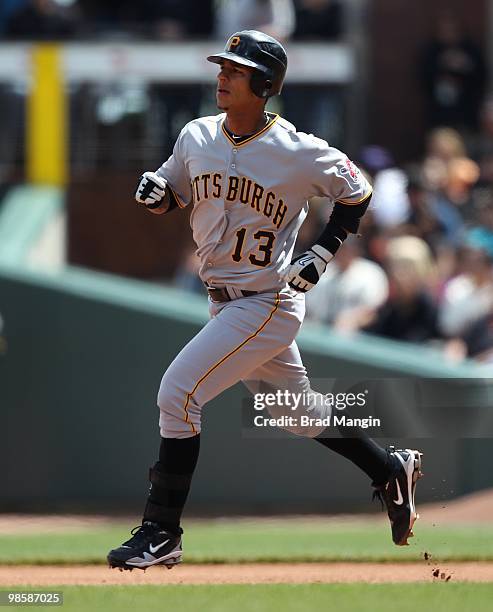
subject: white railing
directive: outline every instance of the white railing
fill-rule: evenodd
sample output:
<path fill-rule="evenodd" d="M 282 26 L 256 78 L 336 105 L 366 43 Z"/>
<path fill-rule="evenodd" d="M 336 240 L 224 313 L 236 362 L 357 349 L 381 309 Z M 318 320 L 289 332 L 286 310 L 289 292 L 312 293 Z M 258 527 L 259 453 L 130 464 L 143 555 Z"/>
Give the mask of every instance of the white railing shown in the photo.
<path fill-rule="evenodd" d="M 220 50 L 220 43 L 212 42 L 163 43 L 73 43 L 60 45 L 61 60 L 64 80 L 68 82 L 104 82 L 123 79 L 137 79 L 145 81 L 185 83 L 207 83 L 212 81 L 218 68 L 206 61 L 205 57 Z M 353 50 L 346 44 L 302 43 L 292 43 L 287 46 L 289 63 L 286 81 L 295 83 L 348 84 L 354 81 L 356 68 Z M 31 78 L 31 44 L 17 43 L 0 44 L 0 81 L 20 81 L 29 82 Z"/>

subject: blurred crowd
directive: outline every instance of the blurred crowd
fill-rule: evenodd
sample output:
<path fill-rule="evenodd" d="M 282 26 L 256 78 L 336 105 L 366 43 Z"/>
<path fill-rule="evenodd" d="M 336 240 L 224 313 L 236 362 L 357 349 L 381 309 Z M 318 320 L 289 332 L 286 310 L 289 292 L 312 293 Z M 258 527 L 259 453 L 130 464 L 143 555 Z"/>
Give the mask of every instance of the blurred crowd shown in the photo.
<path fill-rule="evenodd" d="M 448 360 L 459 361 L 467 357 L 484 362 L 493 362 L 493 147 L 488 154 L 485 143 L 493 144 L 493 109 L 490 102 L 485 102 L 481 116 L 482 126 L 468 146 L 464 137 L 453 127 L 436 127 L 429 132 L 424 159 L 401 169 L 395 164 L 389 151 L 379 146 L 368 146 L 361 151 L 358 163 L 373 181 L 374 193 L 370 208 L 362 223 L 360 237 L 350 237 L 321 281 L 307 296 L 307 318 L 329 324 L 342 333 L 366 331 L 393 339 L 421 343 L 432 343 L 442 348 Z M 313 225 L 320 226 L 327 215 L 327 206 L 320 205 Z M 310 232 L 302 241 L 307 244 L 316 232 Z"/>
<path fill-rule="evenodd" d="M 485 363 L 493 363 L 493 98 L 488 97 L 485 64 L 480 49 L 464 34 L 459 23 L 448 14 L 437 21 L 434 37 L 423 51 L 420 67 L 428 128 L 422 159 L 402 167 L 395 163 L 391 152 L 380 146 L 366 146 L 360 151 L 357 161 L 373 182 L 374 190 L 371 206 L 361 225 L 361 236 L 349 239 L 319 285 L 307 295 L 307 314 L 309 319 L 325 322 L 341 333 L 364 331 L 397 340 L 435 345 L 443 350 L 446 359 L 457 362 L 467 357 Z M 321 205 L 314 226 L 325 224 L 328 207 Z M 306 246 L 320 229 L 316 228 L 305 240 Z"/>
<path fill-rule="evenodd" d="M 289 38 L 298 39 L 321 38 L 327 40 L 337 38 L 343 30 L 342 0 L 141 0 L 137 2 L 131 0 L 76 0 L 3 0 L 0 4 L 0 34 L 4 39 L 29 40 L 112 39 L 136 39 L 173 40 L 218 38 L 223 41 L 233 32 L 249 27 L 264 31 L 282 40 Z"/>
<path fill-rule="evenodd" d="M 232 33 L 244 29 L 259 29 L 283 41 L 313 40 L 336 41 L 345 35 L 348 17 L 344 0 L 139 0 L 0 0 L 0 41 L 70 41 L 127 43 L 140 42 L 177 42 L 217 40 L 221 48 Z M 103 165 L 127 169 L 156 164 L 169 155 L 183 124 L 198 116 L 215 112 L 212 88 L 198 83 L 141 82 L 120 79 L 104 83 L 80 83 L 71 87 L 71 107 L 78 120 L 70 122 L 72 168 L 78 172 L 87 172 Z M 341 92 L 335 92 L 325 84 L 311 86 L 312 112 L 306 114 L 305 91 L 295 83 L 284 91 L 284 112 L 304 130 L 342 139 L 339 117 Z M 9 108 L 10 119 L 0 116 L 0 129 L 7 135 L 0 144 L 0 174 L 3 166 L 11 168 L 22 161 L 23 115 L 19 98 L 23 91 L 17 85 L 0 83 L 0 108 Z M 136 146 L 137 135 L 147 135 L 145 143 Z"/>

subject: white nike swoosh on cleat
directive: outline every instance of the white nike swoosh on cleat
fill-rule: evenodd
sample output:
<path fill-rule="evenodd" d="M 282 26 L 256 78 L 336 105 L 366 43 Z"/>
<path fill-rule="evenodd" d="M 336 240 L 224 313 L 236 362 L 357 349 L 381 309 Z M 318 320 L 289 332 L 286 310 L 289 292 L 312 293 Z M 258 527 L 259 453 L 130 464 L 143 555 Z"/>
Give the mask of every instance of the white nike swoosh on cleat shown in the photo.
<path fill-rule="evenodd" d="M 152 554 L 153 554 L 156 552 L 171 540 L 167 539 L 162 543 L 154 547 L 152 544 L 150 544 L 149 549 Z"/>
<path fill-rule="evenodd" d="M 398 494 L 397 499 L 392 501 L 397 505 L 402 505 L 403 501 L 403 497 L 401 491 L 399 483 L 399 482 L 396 478 L 396 483 Z"/>

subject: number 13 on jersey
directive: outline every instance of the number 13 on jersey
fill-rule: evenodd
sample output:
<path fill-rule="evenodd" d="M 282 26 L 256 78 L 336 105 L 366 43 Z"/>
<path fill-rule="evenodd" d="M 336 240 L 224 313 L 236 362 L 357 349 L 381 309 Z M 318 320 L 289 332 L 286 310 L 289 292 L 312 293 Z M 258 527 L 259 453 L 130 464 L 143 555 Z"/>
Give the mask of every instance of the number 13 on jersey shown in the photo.
<path fill-rule="evenodd" d="M 275 236 L 272 231 L 263 230 L 259 230 L 253 234 L 253 239 L 257 241 L 256 251 L 248 256 L 248 260 L 254 265 L 261 267 L 265 267 L 271 263 L 273 246 Z M 242 252 L 247 232 L 247 228 L 240 228 L 236 233 L 236 244 L 232 256 L 233 261 L 240 262 L 244 256 Z"/>

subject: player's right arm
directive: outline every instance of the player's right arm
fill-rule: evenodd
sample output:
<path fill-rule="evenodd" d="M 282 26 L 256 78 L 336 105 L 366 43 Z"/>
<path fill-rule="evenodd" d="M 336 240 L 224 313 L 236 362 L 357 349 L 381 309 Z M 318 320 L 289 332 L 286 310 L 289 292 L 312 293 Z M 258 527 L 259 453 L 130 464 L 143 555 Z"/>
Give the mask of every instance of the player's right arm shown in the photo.
<path fill-rule="evenodd" d="M 171 209 L 176 207 L 176 202 L 174 202 L 170 196 L 170 189 L 168 188 L 167 181 L 159 176 L 155 172 L 147 171 L 139 178 L 139 182 L 135 194 L 135 200 L 139 203 L 144 205 L 151 212 L 155 214 L 163 214 L 169 212 Z"/>
<path fill-rule="evenodd" d="M 156 172 L 147 171 L 140 177 L 135 194 L 135 198 L 138 203 L 143 205 L 151 212 L 155 214 L 164 214 L 178 207 L 183 208 L 190 202 L 192 197 L 189 177 L 184 160 L 184 137 L 188 126 L 185 126 L 177 139 L 172 155 Z"/>

